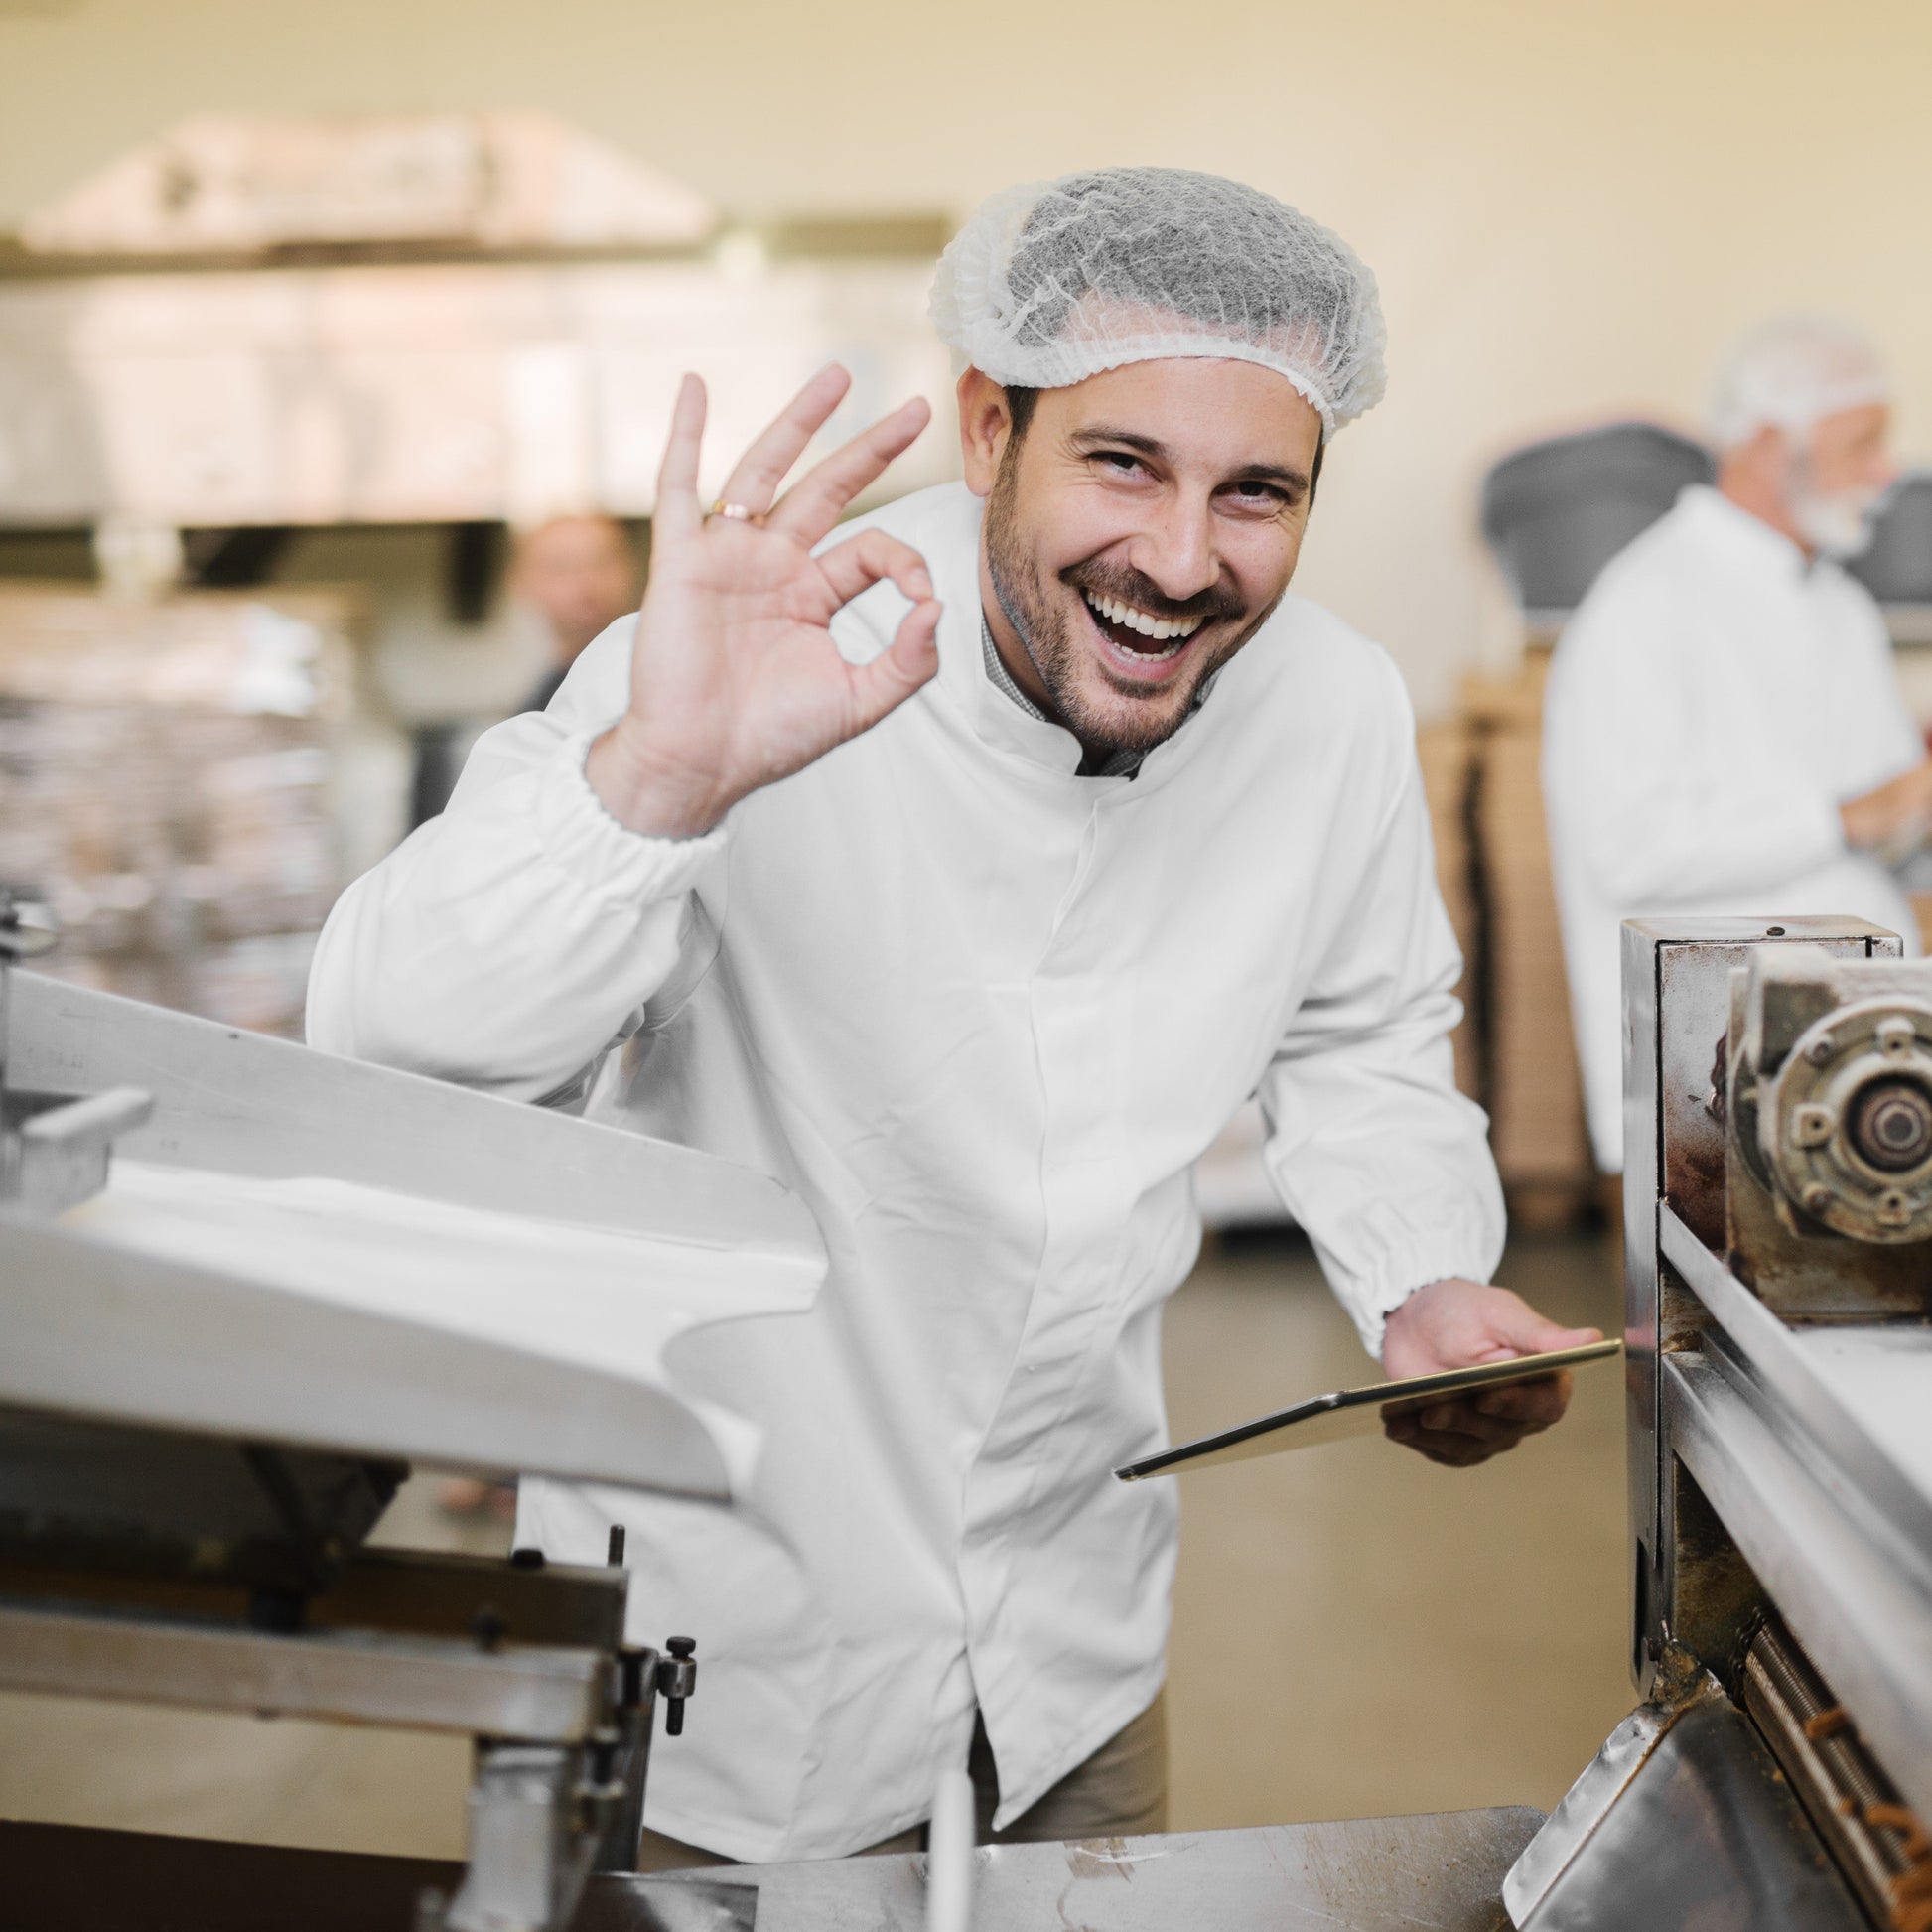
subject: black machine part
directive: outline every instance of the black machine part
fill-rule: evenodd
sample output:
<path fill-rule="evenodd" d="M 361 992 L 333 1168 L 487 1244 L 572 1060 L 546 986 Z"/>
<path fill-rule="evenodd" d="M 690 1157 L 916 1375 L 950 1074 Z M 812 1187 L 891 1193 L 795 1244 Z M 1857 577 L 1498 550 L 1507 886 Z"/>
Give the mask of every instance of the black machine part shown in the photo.
<path fill-rule="evenodd" d="M 1481 527 L 1519 603 L 1527 612 L 1560 613 L 1574 610 L 1605 564 L 1670 509 L 1684 486 L 1713 481 L 1716 465 L 1705 447 L 1656 424 L 1629 421 L 1536 443 L 1504 457 L 1487 474 L 1481 491 Z"/>
<path fill-rule="evenodd" d="M 1865 551 L 1848 563 L 1847 568 L 1881 604 L 1932 605 L 1932 472 L 1918 471 L 1905 475 L 1888 494 L 1874 518 L 1870 542 Z"/>
<path fill-rule="evenodd" d="M 232 1584 L 269 1591 L 306 1592 L 326 1587 L 372 1528 L 408 1471 L 405 1464 L 267 1445 L 254 1445 L 0 1408 L 0 1562 L 92 1569 L 132 1576 Z"/>

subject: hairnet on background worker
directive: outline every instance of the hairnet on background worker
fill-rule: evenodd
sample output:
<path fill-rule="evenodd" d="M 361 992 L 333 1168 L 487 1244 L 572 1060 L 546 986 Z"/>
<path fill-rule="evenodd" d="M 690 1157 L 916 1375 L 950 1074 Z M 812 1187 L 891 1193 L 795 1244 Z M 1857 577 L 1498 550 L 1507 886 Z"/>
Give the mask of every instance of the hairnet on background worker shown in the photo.
<path fill-rule="evenodd" d="M 1720 457 L 1717 486 L 1696 485 L 1600 573 L 1561 637 L 1545 696 L 1544 777 L 1553 863 L 1592 1148 L 1604 1172 L 1620 1172 L 1622 1127 L 1621 920 L 1639 915 L 1858 915 L 1899 932 L 1916 951 L 1916 921 L 1881 853 L 1921 837 L 1932 818 L 1932 762 L 1899 693 L 1884 621 L 1870 595 L 1836 562 L 1863 547 L 1871 513 L 1895 476 L 1887 446 L 1889 386 L 1873 349 L 1856 330 L 1831 318 L 1793 316 L 1757 328 L 1725 355 L 1713 388 L 1710 423 Z"/>
<path fill-rule="evenodd" d="M 653 1764 L 646 1862 L 801 1858 L 906 1842 L 944 1770 L 970 1768 L 985 1832 L 1065 1839 L 1155 1829 L 1165 1815 L 1164 1655 L 1176 1543 L 1173 1490 L 1109 1473 L 1164 1443 L 1159 1313 L 1197 1252 L 1190 1167 L 1244 1097 L 1261 1095 L 1271 1170 L 1368 1346 L 1401 1374 L 1582 1340 L 1485 1281 L 1501 1247 L 1501 1202 L 1479 1111 L 1453 1090 L 1449 1043 L 1460 963 L 1438 896 L 1407 698 L 1387 656 L 1321 609 L 1289 595 L 1324 440 L 1380 393 L 1382 323 L 1369 275 L 1326 230 L 1255 190 L 1191 173 L 1099 169 L 993 201 L 946 251 L 933 314 L 957 352 L 964 480 L 839 523 L 927 420 L 911 403 L 782 486 L 848 384 L 824 371 L 742 457 L 708 514 L 697 491 L 705 391 L 686 379 L 663 463 L 644 608 L 589 646 L 550 705 L 482 741 L 448 809 L 344 897 L 319 946 L 309 1014 L 316 1043 L 667 1136 L 769 1169 L 802 1194 L 824 1230 L 831 1268 L 811 1315 L 716 1327 L 685 1362 L 766 1432 L 757 1477 L 735 1513 L 526 1481 L 518 1535 L 562 1559 L 598 1561 L 612 1521 L 625 1523 L 639 1625 L 688 1627 L 707 1647 L 705 1720 Z M 1545 1386 L 1408 1429 L 1424 1453 L 1471 1463 L 1555 1419 L 1566 1391 Z"/>

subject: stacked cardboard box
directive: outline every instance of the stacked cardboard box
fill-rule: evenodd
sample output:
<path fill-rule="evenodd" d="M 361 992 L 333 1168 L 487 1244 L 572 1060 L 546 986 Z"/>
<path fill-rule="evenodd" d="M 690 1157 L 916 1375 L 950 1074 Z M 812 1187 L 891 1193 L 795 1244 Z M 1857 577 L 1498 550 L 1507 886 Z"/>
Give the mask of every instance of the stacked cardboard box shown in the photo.
<path fill-rule="evenodd" d="M 1467 1095 L 1483 1098 L 1483 1082 L 1480 1043 L 1481 1005 L 1476 989 L 1481 956 L 1475 869 L 1470 820 L 1477 738 L 1465 720 L 1458 718 L 1422 727 L 1418 733 L 1418 755 L 1431 818 L 1439 887 L 1465 965 L 1456 992 L 1464 1013 L 1452 1036 L 1457 1086 Z"/>
<path fill-rule="evenodd" d="M 65 587 L 0 586 L 0 883 L 51 907 L 64 935 L 47 971 L 262 1031 L 297 1031 L 309 951 L 341 882 L 330 792 L 330 736 L 347 708 L 349 639 L 359 614 L 345 594 L 183 594 L 153 605 L 125 604 Z"/>
<path fill-rule="evenodd" d="M 1457 726 L 1469 743 L 1463 821 L 1470 827 L 1471 938 L 1463 943 L 1474 959 L 1475 1078 L 1470 1087 L 1490 1110 L 1492 1145 L 1517 1227 L 1564 1226 L 1588 1210 L 1600 1195 L 1588 1146 L 1540 784 L 1542 694 L 1549 656 L 1532 651 L 1516 678 L 1465 680 Z"/>

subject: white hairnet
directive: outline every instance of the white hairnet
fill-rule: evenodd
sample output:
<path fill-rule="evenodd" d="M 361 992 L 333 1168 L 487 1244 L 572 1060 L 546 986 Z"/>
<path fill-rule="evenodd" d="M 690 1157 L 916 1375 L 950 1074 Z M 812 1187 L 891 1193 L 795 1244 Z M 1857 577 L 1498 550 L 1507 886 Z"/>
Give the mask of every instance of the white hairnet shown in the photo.
<path fill-rule="evenodd" d="M 1211 175 L 1160 168 L 1093 170 L 1005 191 L 984 204 L 944 251 L 931 293 L 930 316 L 961 369 L 973 365 L 998 382 L 1039 388 L 1064 387 L 1126 362 L 1173 357 L 1216 357 L 1253 362 L 1281 373 L 1321 415 L 1324 437 L 1372 406 L 1385 391 L 1384 327 L 1373 275 L 1337 237 L 1297 210 L 1250 187 Z"/>
<path fill-rule="evenodd" d="M 1867 339 L 1848 324 L 1823 316 L 1789 316 L 1764 325 L 1735 344 L 1725 357 L 1714 383 L 1708 416 L 1712 437 L 1720 449 L 1735 448 L 1767 426 L 1798 434 L 1835 412 L 1887 401 L 1890 389 L 1882 366 Z"/>

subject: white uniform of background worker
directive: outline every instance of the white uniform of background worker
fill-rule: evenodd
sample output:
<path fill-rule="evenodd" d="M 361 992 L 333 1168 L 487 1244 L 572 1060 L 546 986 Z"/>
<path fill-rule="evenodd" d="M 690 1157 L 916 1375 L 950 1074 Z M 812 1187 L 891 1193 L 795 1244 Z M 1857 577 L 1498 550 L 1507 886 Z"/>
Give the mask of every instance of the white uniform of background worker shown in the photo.
<path fill-rule="evenodd" d="M 1932 807 L 1932 766 L 1897 689 L 1885 627 L 1874 601 L 1836 561 L 1864 547 L 1870 511 L 1892 480 L 1884 374 L 1862 337 L 1826 319 L 1791 318 L 1762 329 L 1733 349 L 1715 386 L 1711 425 L 1720 456 L 1718 485 L 1686 488 L 1673 510 L 1611 561 L 1588 592 L 1559 642 L 1545 698 L 1544 780 L 1553 861 L 1593 1150 L 1604 1172 L 1620 1172 L 1622 1067 L 1619 925 L 1643 914 L 1847 915 L 1873 920 L 1916 942 L 1910 905 L 1874 852 L 1920 829 Z"/>
<path fill-rule="evenodd" d="M 927 418 L 910 403 L 777 493 L 847 385 L 838 369 L 817 377 L 741 461 L 708 518 L 695 495 L 705 393 L 686 379 L 664 461 L 644 610 L 591 645 L 550 707 L 483 739 L 449 809 L 348 892 L 321 941 L 309 1014 L 315 1043 L 537 1101 L 588 1080 L 588 1112 L 760 1166 L 798 1189 L 824 1228 L 831 1271 L 814 1314 L 714 1328 L 684 1347 L 691 1378 L 765 1428 L 759 1473 L 740 1512 L 526 1482 L 519 1535 L 566 1559 L 600 1562 L 610 1522 L 625 1522 L 639 1626 L 700 1637 L 705 1695 L 683 1737 L 653 1762 L 648 1863 L 708 1851 L 756 1861 L 846 1854 L 917 1828 L 941 1770 L 973 1760 L 984 1806 L 1021 1837 L 1155 1828 L 1166 1800 L 1160 1697 L 1176 1538 L 1173 1486 L 1119 1484 L 1110 1469 L 1163 1444 L 1159 1312 L 1197 1253 L 1189 1168 L 1239 1102 L 1260 1089 L 1273 1171 L 1369 1347 L 1399 1374 L 1578 1340 L 1483 1280 L 1500 1252 L 1503 1219 L 1481 1116 L 1450 1084 L 1456 954 L 1438 898 L 1407 701 L 1390 660 L 1322 610 L 1287 596 L 1324 437 L 1380 393 L 1381 325 L 1371 278 L 1335 238 L 1270 198 L 1212 177 L 1133 169 L 1001 196 L 948 249 L 932 308 L 959 358 L 965 479 L 833 528 Z M 1416 1444 L 1446 1460 L 1472 1461 L 1561 1413 L 1562 1389 L 1442 1413 Z"/>

